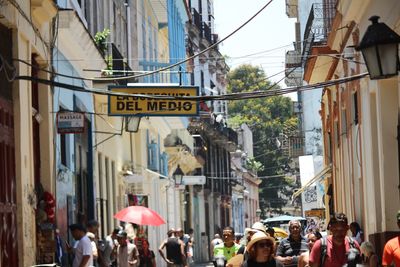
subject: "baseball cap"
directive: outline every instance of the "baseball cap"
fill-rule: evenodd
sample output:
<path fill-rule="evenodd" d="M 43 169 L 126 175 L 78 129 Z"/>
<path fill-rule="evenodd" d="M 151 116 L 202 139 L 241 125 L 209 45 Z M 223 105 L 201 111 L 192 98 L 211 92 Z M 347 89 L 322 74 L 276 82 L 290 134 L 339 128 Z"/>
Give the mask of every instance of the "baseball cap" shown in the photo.
<path fill-rule="evenodd" d="M 125 231 L 121 230 L 120 230 L 117 235 L 119 237 L 127 237 L 127 233 Z"/>
<path fill-rule="evenodd" d="M 339 223 L 343 223 L 347 225 L 348 223 L 348 221 L 347 216 L 343 213 L 334 213 L 334 214 L 331 218 L 329 224 L 331 227 L 334 224 Z"/>

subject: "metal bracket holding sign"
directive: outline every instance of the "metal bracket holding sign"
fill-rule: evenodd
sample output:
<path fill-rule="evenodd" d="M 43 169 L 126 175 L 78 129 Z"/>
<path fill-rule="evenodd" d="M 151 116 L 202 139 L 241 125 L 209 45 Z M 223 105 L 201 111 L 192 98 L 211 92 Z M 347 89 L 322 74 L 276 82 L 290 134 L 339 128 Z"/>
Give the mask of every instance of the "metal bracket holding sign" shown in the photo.
<path fill-rule="evenodd" d="M 85 116 L 84 118 L 84 113 L 78 112 L 63 111 L 59 111 L 56 115 L 57 132 L 60 134 L 66 134 L 83 133 L 84 131 L 84 122 Z"/>
<path fill-rule="evenodd" d="M 138 86 L 109 86 L 109 91 L 131 94 L 133 96 L 122 96 L 108 95 L 108 114 L 111 116 L 197 116 L 199 112 L 199 108 L 198 104 L 195 100 L 161 99 L 148 98 L 140 95 L 174 97 L 191 97 L 198 96 L 199 92 L 198 87 L 188 86 L 146 86 L 142 85 Z"/>

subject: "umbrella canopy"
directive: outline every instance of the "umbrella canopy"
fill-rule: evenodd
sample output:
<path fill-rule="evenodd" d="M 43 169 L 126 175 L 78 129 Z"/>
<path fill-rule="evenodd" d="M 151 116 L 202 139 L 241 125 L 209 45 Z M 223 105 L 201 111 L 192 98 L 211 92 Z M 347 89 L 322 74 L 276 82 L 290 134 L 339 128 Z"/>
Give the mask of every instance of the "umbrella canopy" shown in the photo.
<path fill-rule="evenodd" d="M 130 206 L 128 207 L 123 209 L 118 212 L 113 217 L 121 221 L 126 222 L 132 223 L 140 225 L 149 225 L 158 226 L 166 223 L 165 222 L 164 220 L 158 213 L 151 209 L 143 206 Z"/>
<path fill-rule="evenodd" d="M 278 227 L 273 227 L 273 228 L 275 232 L 275 237 L 278 238 L 284 238 L 288 237 L 288 233 L 283 229 Z"/>

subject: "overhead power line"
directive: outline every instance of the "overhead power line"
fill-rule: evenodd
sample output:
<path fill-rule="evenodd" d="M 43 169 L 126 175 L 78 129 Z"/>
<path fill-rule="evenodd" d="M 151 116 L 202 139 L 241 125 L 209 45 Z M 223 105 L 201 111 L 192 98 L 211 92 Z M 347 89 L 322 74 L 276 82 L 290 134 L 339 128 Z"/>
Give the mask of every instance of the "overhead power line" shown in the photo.
<path fill-rule="evenodd" d="M 133 79 L 142 77 L 154 74 L 163 71 L 167 70 L 180 65 L 193 59 L 194 58 L 199 56 L 219 45 L 219 44 L 223 42 L 233 35 L 241 29 L 251 21 L 258 15 L 269 5 L 273 2 L 273 0 L 269 0 L 264 6 L 245 22 L 232 32 L 220 40 L 213 44 L 207 48 L 201 51 L 196 54 L 178 62 L 162 68 L 152 71 L 152 72 L 135 75 L 130 75 L 122 77 L 106 77 L 108 78 L 101 77 L 95 78 L 92 80 L 99 81 L 109 81 L 127 79 Z"/>
<path fill-rule="evenodd" d="M 83 87 L 39 78 L 28 76 L 16 76 L 14 80 L 23 80 L 34 81 L 63 88 L 70 90 L 104 95 L 119 96 L 136 97 L 161 100 L 177 100 L 200 101 L 223 100 L 239 100 L 261 98 L 282 95 L 295 92 L 317 89 L 338 84 L 340 84 L 356 80 L 366 77 L 369 73 L 365 72 L 360 74 L 319 83 L 285 88 L 281 89 L 270 89 L 275 86 L 275 84 L 266 90 L 249 92 L 234 93 L 222 95 L 198 96 L 174 96 L 154 95 L 132 94 L 120 92 L 115 92 L 102 89 L 88 88 Z"/>

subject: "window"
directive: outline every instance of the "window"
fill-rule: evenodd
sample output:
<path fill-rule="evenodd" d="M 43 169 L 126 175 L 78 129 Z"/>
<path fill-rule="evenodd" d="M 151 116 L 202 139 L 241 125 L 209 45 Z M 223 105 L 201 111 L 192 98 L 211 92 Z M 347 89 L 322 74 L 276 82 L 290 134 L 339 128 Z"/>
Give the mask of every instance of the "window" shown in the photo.
<path fill-rule="evenodd" d="M 61 164 L 65 166 L 67 166 L 67 152 L 66 142 L 67 144 L 66 138 L 66 134 L 60 134 L 60 149 L 61 153 L 60 158 L 61 156 Z"/>

